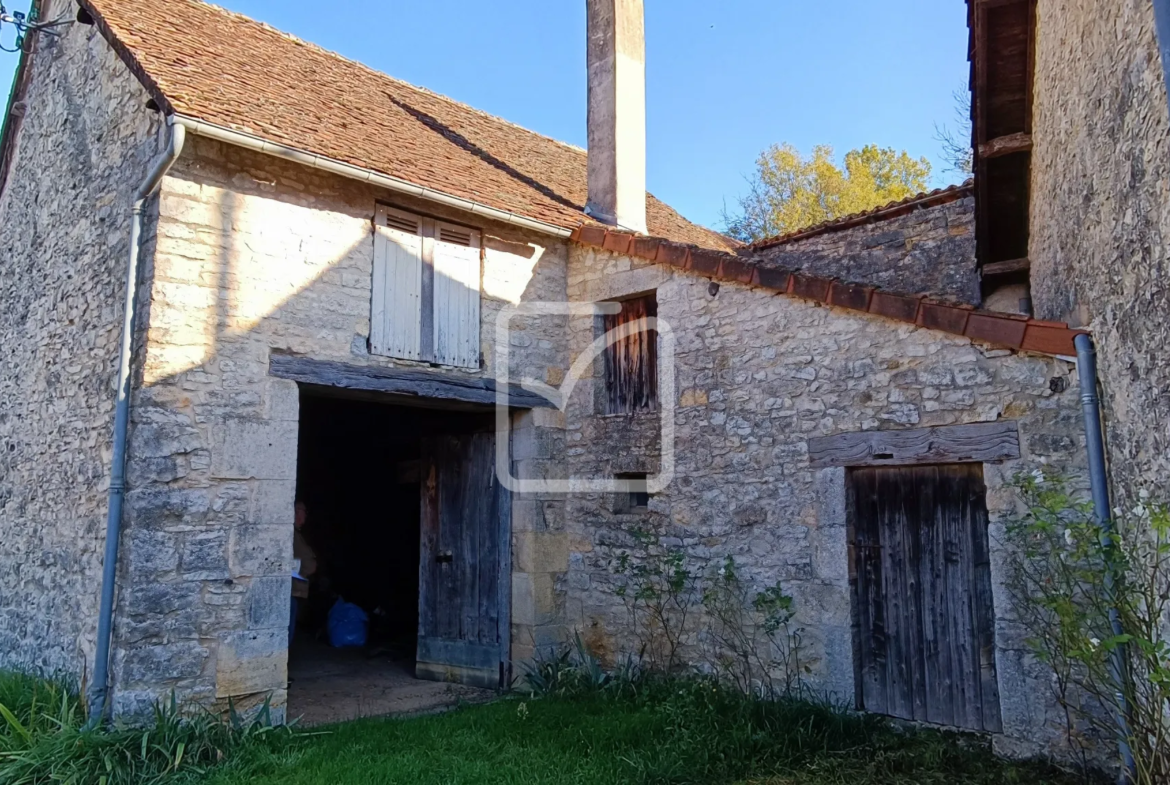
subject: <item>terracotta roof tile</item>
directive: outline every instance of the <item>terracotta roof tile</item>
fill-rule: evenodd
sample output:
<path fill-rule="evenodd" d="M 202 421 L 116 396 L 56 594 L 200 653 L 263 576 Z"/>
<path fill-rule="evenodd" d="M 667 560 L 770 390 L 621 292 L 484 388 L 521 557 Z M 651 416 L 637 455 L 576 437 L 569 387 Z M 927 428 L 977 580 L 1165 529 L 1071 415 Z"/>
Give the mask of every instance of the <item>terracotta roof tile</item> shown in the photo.
<path fill-rule="evenodd" d="M 966 328 L 970 311 L 945 304 L 927 301 L 923 301 L 918 313 L 917 323 L 922 326 L 959 335 L 963 335 Z"/>
<path fill-rule="evenodd" d="M 871 286 L 851 284 L 838 281 L 834 281 L 829 291 L 827 303 L 860 311 L 867 311 L 875 288 Z"/>
<path fill-rule="evenodd" d="M 1072 329 L 1065 323 L 1041 321 L 1018 314 L 978 310 L 968 306 L 931 299 L 923 295 L 888 292 L 866 285 L 852 283 L 781 269 L 748 256 L 705 250 L 662 240 L 658 242 L 656 260 L 710 278 L 747 284 L 779 293 L 878 316 L 931 329 L 964 336 L 973 340 L 1020 350 L 1053 355 L 1071 356 L 1075 354 L 1074 337 L 1083 330 Z M 607 249 L 630 246 L 638 256 L 648 253 L 655 239 L 614 230 L 600 232 L 591 227 L 581 227 L 572 238 L 581 244 Z"/>
<path fill-rule="evenodd" d="M 973 194 L 973 181 L 969 180 L 963 183 L 919 194 L 869 210 L 845 216 L 792 232 L 760 240 L 747 246 L 745 250 L 759 250 L 793 242 L 826 233 L 848 229 L 859 225 L 897 217 L 916 209 L 937 206 L 962 199 Z"/>
<path fill-rule="evenodd" d="M 197 0 L 79 0 L 94 17 L 100 29 L 165 111 L 181 114 L 394 177 L 560 227 L 571 228 L 583 222 L 586 191 L 586 151 L 527 130 L 427 90 L 415 87 L 250 19 Z M 735 241 L 690 222 L 648 194 L 647 215 L 650 234 L 724 251 L 737 247 Z"/>

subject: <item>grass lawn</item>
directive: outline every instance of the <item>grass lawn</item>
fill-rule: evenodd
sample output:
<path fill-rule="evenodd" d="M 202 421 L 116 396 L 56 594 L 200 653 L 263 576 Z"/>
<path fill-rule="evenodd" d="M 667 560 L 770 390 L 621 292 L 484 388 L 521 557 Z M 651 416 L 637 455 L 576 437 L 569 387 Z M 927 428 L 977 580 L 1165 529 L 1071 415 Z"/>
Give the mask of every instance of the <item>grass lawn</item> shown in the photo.
<path fill-rule="evenodd" d="M 1006 764 L 994 759 L 980 741 L 932 732 L 898 732 L 877 719 L 852 717 L 805 705 L 745 709 L 733 700 L 724 702 L 718 694 L 704 698 L 689 687 L 674 695 L 637 699 L 591 696 L 523 701 L 516 699 L 464 708 L 445 714 L 405 720 L 362 720 L 329 727 L 319 735 L 303 735 L 273 747 L 251 750 L 214 772 L 208 781 L 214 785 L 505 785 L 581 785 L 627 783 L 750 783 L 754 785 L 877 785 L 997 785 L 1015 783 L 1064 785 L 1079 781 L 1040 766 Z"/>
<path fill-rule="evenodd" d="M 757 700 L 703 678 L 619 680 L 602 675 L 545 680 L 546 698 L 514 697 L 438 715 L 408 719 L 372 719 L 301 731 L 271 726 L 264 711 L 252 722 L 233 713 L 226 721 L 205 712 L 182 714 L 175 705 L 160 707 L 153 726 L 85 728 L 82 700 L 67 683 L 0 671 L 0 782 L 4 785 L 572 785 L 985 785 L 1072 785 L 1082 781 L 1040 765 L 1002 763 L 979 739 L 925 730 L 898 730 L 880 718 L 848 714 L 808 702 Z"/>

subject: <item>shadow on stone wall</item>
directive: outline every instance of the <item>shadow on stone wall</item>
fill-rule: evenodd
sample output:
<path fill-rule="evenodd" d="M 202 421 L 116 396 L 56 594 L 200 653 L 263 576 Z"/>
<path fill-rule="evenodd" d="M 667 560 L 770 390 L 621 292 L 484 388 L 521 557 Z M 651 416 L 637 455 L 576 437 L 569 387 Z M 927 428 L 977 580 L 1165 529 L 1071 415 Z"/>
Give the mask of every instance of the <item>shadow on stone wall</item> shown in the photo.
<path fill-rule="evenodd" d="M 299 394 L 296 383 L 268 376 L 268 358 L 273 351 L 381 367 L 405 364 L 368 354 L 375 192 L 330 181 L 319 198 L 289 186 L 289 178 L 303 173 L 279 163 L 249 158 L 241 172 L 208 163 L 208 147 L 198 147 L 194 158 L 166 181 L 154 234 L 147 244 L 152 262 L 141 310 L 128 470 L 129 482 L 115 634 L 116 712 L 140 716 L 172 689 L 182 698 L 210 705 L 230 697 L 245 704 L 270 695 L 278 708 L 284 701 L 293 507 L 295 488 Z M 485 264 L 482 329 L 486 372 L 491 373 L 495 317 L 508 293 L 520 300 L 564 296 L 564 273 L 558 255 L 520 235 L 484 226 Z M 530 321 L 516 325 L 511 355 L 516 373 L 552 380 L 563 364 L 563 323 Z"/>

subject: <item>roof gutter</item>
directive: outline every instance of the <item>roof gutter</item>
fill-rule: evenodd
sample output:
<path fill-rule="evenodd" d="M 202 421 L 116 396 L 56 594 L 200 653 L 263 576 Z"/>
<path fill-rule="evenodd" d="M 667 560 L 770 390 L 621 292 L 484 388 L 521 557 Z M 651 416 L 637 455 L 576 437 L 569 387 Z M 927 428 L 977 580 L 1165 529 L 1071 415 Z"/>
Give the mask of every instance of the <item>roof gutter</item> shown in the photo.
<path fill-rule="evenodd" d="M 455 196 L 323 156 L 301 149 L 269 141 L 253 135 L 236 131 L 187 116 L 172 113 L 166 121 L 173 126 L 184 127 L 191 133 L 280 158 L 285 160 L 437 203 L 496 221 L 509 224 L 540 233 L 566 239 L 571 235 L 572 230 L 485 205 L 481 203 Z"/>

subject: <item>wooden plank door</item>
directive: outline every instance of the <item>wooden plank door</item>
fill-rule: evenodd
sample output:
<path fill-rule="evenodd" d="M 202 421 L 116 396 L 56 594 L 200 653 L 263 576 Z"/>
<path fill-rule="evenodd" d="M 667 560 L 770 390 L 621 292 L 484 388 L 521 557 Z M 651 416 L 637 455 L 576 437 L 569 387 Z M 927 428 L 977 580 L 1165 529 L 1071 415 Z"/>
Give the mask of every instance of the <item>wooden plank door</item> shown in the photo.
<path fill-rule="evenodd" d="M 488 432 L 427 437 L 423 439 L 421 461 L 421 533 L 419 619 L 416 673 L 417 677 L 467 683 L 498 688 L 507 677 L 510 594 L 510 530 L 507 497 L 494 472 L 495 434 Z"/>
<path fill-rule="evenodd" d="M 994 654 L 994 622 L 984 482 L 980 463 L 929 466 L 850 469 L 852 576 L 854 599 L 859 708 L 901 718 L 963 728 L 996 732 L 1002 730 Z"/>

